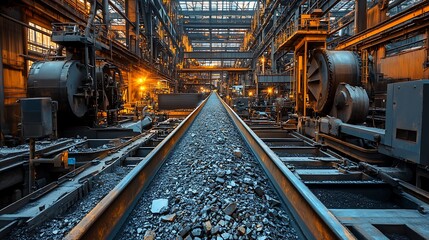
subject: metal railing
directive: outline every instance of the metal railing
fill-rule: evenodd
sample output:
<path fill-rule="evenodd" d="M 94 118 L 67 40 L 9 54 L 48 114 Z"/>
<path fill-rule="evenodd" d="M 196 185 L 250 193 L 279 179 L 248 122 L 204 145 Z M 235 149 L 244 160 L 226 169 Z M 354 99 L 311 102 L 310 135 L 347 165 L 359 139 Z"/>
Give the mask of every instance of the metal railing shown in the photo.
<path fill-rule="evenodd" d="M 330 22 L 324 19 L 312 17 L 308 17 L 310 18 L 301 18 L 300 23 L 300 25 L 297 21 L 292 21 L 288 24 L 286 26 L 276 37 L 276 41 L 275 45 L 277 50 L 282 44 L 283 44 L 288 41 L 291 37 L 299 31 L 309 31 L 307 32 L 314 31 L 329 32 L 330 30 Z"/>

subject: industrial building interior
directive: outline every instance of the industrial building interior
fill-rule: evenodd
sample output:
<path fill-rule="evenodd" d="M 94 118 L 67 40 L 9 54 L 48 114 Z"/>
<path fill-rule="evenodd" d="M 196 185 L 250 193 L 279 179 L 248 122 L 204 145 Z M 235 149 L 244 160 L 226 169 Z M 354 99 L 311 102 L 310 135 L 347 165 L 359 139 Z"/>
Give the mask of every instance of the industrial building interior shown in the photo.
<path fill-rule="evenodd" d="M 429 1 L 425 0 L 72 0 L 4 0 L 0 7 L 0 237 L 33 239 L 37 236 L 21 232 L 23 228 L 35 229 L 59 212 L 65 212 L 90 193 L 103 170 L 125 165 L 143 168 L 152 158 L 163 159 L 175 152 L 177 143 L 195 117 L 217 98 L 228 114 L 252 153 L 257 159 L 280 198 L 279 202 L 297 223 L 298 238 L 331 239 L 428 239 L 429 177 L 429 119 Z M 176 239 L 276 239 L 284 233 L 274 235 L 258 230 L 230 230 L 226 224 L 218 233 L 206 228 L 206 223 L 175 234 L 163 235 L 146 228 L 133 235 L 117 235 L 121 226 L 108 226 L 109 231 L 83 230 L 83 220 L 63 232 L 38 236 L 50 239 L 113 238 Z M 339 210 L 323 200 L 321 186 L 327 189 L 334 183 L 347 193 L 366 194 L 372 199 L 377 193 L 394 202 L 393 207 L 382 208 L 385 220 L 363 219 L 370 211 L 349 216 L 350 212 Z M 38 205 L 34 203 L 57 191 L 61 199 Z M 296 188 L 314 212 L 303 211 L 300 198 L 289 188 Z M 61 192 L 59 186 L 74 178 L 76 190 Z M 145 191 L 147 182 L 140 182 L 138 197 Z M 276 161 L 285 165 L 277 173 L 270 164 L 279 165 Z M 123 224 L 130 211 L 125 211 L 118 223 Z M 233 156 L 240 160 L 242 153 L 234 150 Z M 155 177 L 164 160 L 152 171 Z M 127 175 L 121 178 L 121 183 L 132 177 Z M 240 217 L 230 214 L 238 224 Z M 217 138 L 214 144 L 225 144 Z M 292 187 L 282 182 L 283 176 Z M 37 214 L 29 208 L 37 206 Z M 290 174 L 298 178 L 290 181 Z"/>

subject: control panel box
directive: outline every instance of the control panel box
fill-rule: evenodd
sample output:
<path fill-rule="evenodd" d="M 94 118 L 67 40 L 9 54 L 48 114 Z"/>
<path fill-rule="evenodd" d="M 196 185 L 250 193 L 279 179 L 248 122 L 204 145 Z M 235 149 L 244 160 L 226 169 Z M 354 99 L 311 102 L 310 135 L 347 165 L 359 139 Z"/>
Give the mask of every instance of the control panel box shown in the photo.
<path fill-rule="evenodd" d="M 22 134 L 24 138 L 34 138 L 41 137 L 49 135 L 53 133 L 52 118 L 52 102 L 51 98 L 26 98 L 20 100 L 21 110 L 21 114 Z"/>
<path fill-rule="evenodd" d="M 386 152 L 386 154 L 406 160 L 409 160 L 419 164 L 429 165 L 429 80 L 419 80 L 417 81 L 401 82 L 388 85 L 386 108 L 386 127 L 384 143 L 385 147 L 381 150 Z"/>

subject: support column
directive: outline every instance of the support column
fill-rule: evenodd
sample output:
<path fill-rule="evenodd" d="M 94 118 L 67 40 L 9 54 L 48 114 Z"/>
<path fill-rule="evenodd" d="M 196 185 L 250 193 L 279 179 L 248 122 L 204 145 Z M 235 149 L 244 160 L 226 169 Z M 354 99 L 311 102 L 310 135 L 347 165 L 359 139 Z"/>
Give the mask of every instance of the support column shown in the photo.
<path fill-rule="evenodd" d="M 105 26 L 106 30 L 110 30 L 109 21 L 110 23 L 109 14 L 109 4 L 108 0 L 104 0 L 102 1 L 103 17 L 103 23 Z M 106 31 L 104 36 L 107 37 L 108 37 L 108 32 Z"/>
<path fill-rule="evenodd" d="M 3 31 L 0 31 L 0 146 L 3 146 L 4 144 L 4 138 L 3 129 L 5 125 L 5 119 L 4 112 L 5 114 L 4 97 L 4 79 L 3 68 L 2 49 L 2 37 Z M 3 19 L 1 23 L 0 21 L 0 25 L 4 24 L 3 23 Z"/>
<path fill-rule="evenodd" d="M 273 37 L 271 41 L 271 69 L 273 74 L 277 73 L 277 68 L 275 60 L 275 49 L 276 51 L 275 42 L 275 37 Z M 277 21 L 276 10 L 273 15 L 273 22 L 276 23 Z"/>
<path fill-rule="evenodd" d="M 426 67 L 429 63 L 429 28 L 426 28 L 425 32 L 426 38 Z"/>
<path fill-rule="evenodd" d="M 126 25 L 126 32 L 127 40 L 126 38 L 128 49 L 132 52 L 137 54 L 138 44 L 139 24 L 139 20 L 138 16 L 139 12 L 136 0 L 129 0 L 125 2 L 126 11 L 126 15 L 131 22 L 135 24 L 136 28 L 131 30 L 132 26 L 127 20 Z"/>
<path fill-rule="evenodd" d="M 307 69 L 308 47 L 308 43 L 309 42 L 305 41 L 303 61 L 303 79 L 302 79 L 304 84 L 303 85 L 303 90 L 302 88 L 303 94 L 303 116 L 306 117 L 306 107 L 307 89 Z"/>
<path fill-rule="evenodd" d="M 212 27 L 209 27 L 209 37 L 210 47 L 210 51 L 212 51 L 212 47 L 213 43 L 212 40 L 213 36 L 212 29 L 213 31 Z M 213 1 L 209 0 L 209 12 L 211 13 L 212 11 L 212 2 Z M 211 25 L 212 19 L 212 15 L 213 14 L 209 14 L 209 25 Z"/>
<path fill-rule="evenodd" d="M 33 188 L 35 181 L 35 169 L 33 163 L 33 161 L 35 157 L 35 138 L 31 137 L 29 140 L 29 179 L 29 192 L 30 194 L 33 190 Z"/>
<path fill-rule="evenodd" d="M 258 85 L 257 74 L 257 70 L 256 65 L 257 67 L 256 61 L 257 63 L 258 59 L 252 59 L 251 64 L 252 73 L 251 82 L 253 82 L 255 85 L 255 96 L 257 100 L 258 97 Z"/>
<path fill-rule="evenodd" d="M 154 51 L 154 46 L 153 37 L 154 39 L 153 30 L 154 26 L 153 25 L 152 10 L 152 6 L 146 1 L 144 1 L 142 7 L 142 11 L 145 28 L 145 33 L 147 40 L 147 51 L 149 52 L 147 57 L 149 58 L 148 60 L 151 65 L 154 61 L 155 56 Z"/>
<path fill-rule="evenodd" d="M 271 57 L 270 55 L 271 61 L 271 68 L 272 74 L 278 73 L 277 72 L 277 68 L 275 58 L 275 41 L 274 37 L 271 41 Z"/>
<path fill-rule="evenodd" d="M 135 52 L 140 58 L 141 56 L 141 51 L 139 47 L 140 45 L 140 10 L 139 3 L 140 2 L 136 1 L 135 6 L 136 11 L 135 12 L 135 20 L 134 22 L 136 27 L 135 28 Z"/>
<path fill-rule="evenodd" d="M 359 33 L 367 29 L 367 0 L 355 0 L 355 33 Z"/>
<path fill-rule="evenodd" d="M 295 51 L 294 55 L 296 63 L 295 68 L 295 75 L 296 73 L 295 80 L 295 102 L 296 102 L 295 106 L 296 112 L 297 112 L 301 113 L 302 99 L 302 77 L 301 73 L 302 69 L 302 57 L 300 54 L 300 52 Z"/>

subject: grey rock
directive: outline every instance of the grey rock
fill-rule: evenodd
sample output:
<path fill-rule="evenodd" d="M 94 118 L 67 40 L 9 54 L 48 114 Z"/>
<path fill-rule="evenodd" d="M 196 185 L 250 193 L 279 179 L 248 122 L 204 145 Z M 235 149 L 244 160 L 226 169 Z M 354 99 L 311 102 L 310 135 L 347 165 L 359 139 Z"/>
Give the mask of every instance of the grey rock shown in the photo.
<path fill-rule="evenodd" d="M 232 234 L 226 233 L 222 233 L 221 236 L 222 238 L 226 240 L 226 239 L 230 239 L 231 235 Z"/>
<path fill-rule="evenodd" d="M 223 184 L 225 181 L 223 178 L 217 177 L 215 181 Z"/>
<path fill-rule="evenodd" d="M 179 233 L 178 232 L 179 236 L 184 237 L 191 231 L 191 227 L 192 226 L 189 225 L 185 226 Z"/>
<path fill-rule="evenodd" d="M 239 149 L 235 149 L 233 152 L 234 156 L 238 158 L 241 158 L 242 157 L 242 153 Z"/>
<path fill-rule="evenodd" d="M 269 222 L 269 220 L 267 218 L 263 218 L 263 222 L 266 226 Z"/>
<path fill-rule="evenodd" d="M 228 215 L 231 215 L 236 211 L 237 207 L 237 203 L 233 202 L 231 204 L 230 202 L 224 210 L 224 213 Z"/>
<path fill-rule="evenodd" d="M 210 206 L 204 206 L 202 210 L 201 208 L 200 214 L 207 214 L 207 212 L 210 212 L 211 208 Z"/>
<path fill-rule="evenodd" d="M 245 177 L 243 180 L 243 182 L 247 184 L 251 184 L 252 182 L 251 178 Z"/>
<path fill-rule="evenodd" d="M 235 187 L 236 185 L 236 184 L 234 180 L 230 181 L 229 185 L 232 187 Z"/>
<path fill-rule="evenodd" d="M 198 237 L 202 236 L 202 230 L 200 228 L 196 228 L 192 230 L 192 234 L 194 237 Z"/>
<path fill-rule="evenodd" d="M 137 234 L 139 234 L 144 230 L 142 228 L 137 228 Z"/>
<path fill-rule="evenodd" d="M 145 232 L 144 239 L 145 240 L 154 240 L 156 236 L 155 232 L 152 230 L 148 230 Z"/>
<path fill-rule="evenodd" d="M 226 224 L 227 223 L 223 220 L 220 220 L 218 223 L 219 226 L 225 226 Z"/>
<path fill-rule="evenodd" d="M 211 234 L 214 235 L 218 233 L 219 233 L 220 229 L 221 228 L 217 225 L 211 229 Z"/>
<path fill-rule="evenodd" d="M 161 216 L 161 220 L 165 222 L 172 222 L 176 219 L 176 215 L 174 212 L 173 214 L 169 214 L 167 215 Z"/>
<path fill-rule="evenodd" d="M 151 210 L 151 212 L 155 214 L 160 213 L 166 212 L 167 209 L 168 211 L 168 199 L 157 199 L 152 201 Z"/>
<path fill-rule="evenodd" d="M 266 198 L 269 204 L 274 207 L 276 206 L 280 206 L 281 205 L 280 201 L 277 200 L 273 198 L 268 195 L 265 195 Z"/>
<path fill-rule="evenodd" d="M 263 189 L 259 186 L 257 186 L 254 188 L 254 192 L 260 197 L 263 197 L 264 193 Z"/>
<path fill-rule="evenodd" d="M 206 233 L 210 233 L 212 229 L 212 226 L 210 221 L 207 221 L 203 223 L 203 227 Z"/>
<path fill-rule="evenodd" d="M 242 236 L 246 234 L 246 230 L 245 226 L 241 226 L 237 228 L 237 234 L 240 236 Z"/>
<path fill-rule="evenodd" d="M 268 211 L 268 215 L 272 218 L 278 217 L 279 215 L 275 209 L 269 209 Z"/>

